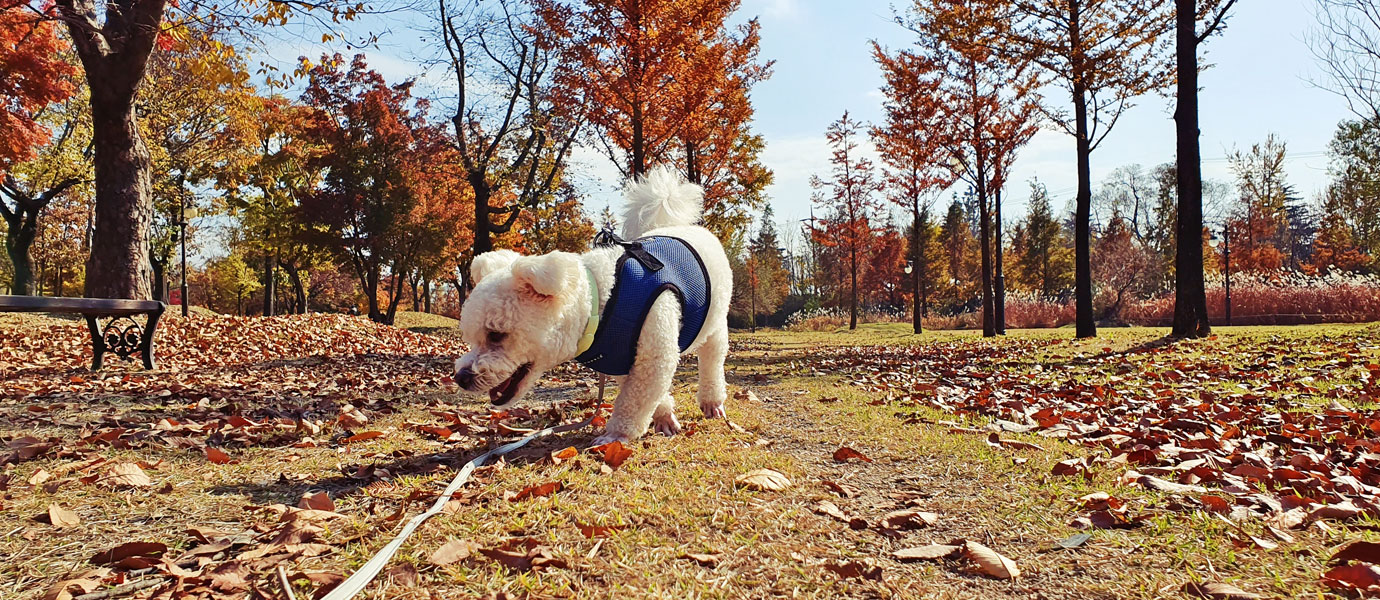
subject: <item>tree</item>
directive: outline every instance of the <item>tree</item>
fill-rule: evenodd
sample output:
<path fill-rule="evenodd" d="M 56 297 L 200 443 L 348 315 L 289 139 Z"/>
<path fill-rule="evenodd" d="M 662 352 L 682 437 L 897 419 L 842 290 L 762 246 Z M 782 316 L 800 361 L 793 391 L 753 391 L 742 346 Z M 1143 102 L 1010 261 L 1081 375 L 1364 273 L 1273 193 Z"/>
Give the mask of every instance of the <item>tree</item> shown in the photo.
<path fill-rule="evenodd" d="M 91 100 L 95 174 L 95 221 L 85 294 L 89 297 L 144 298 L 150 297 L 150 274 L 148 230 L 152 221 L 151 187 L 151 158 L 136 118 L 136 101 L 154 48 L 167 45 L 178 22 L 165 29 L 164 22 L 169 0 L 56 0 L 59 17 L 66 25 L 84 69 Z M 282 24 L 293 14 L 327 12 L 335 21 L 352 20 L 364 10 L 360 4 L 274 2 L 267 0 L 239 0 L 227 6 L 211 5 L 204 12 L 238 28 L 243 23 Z M 211 17 L 194 14 L 195 3 L 187 5 L 190 22 Z"/>
<path fill-rule="evenodd" d="M 595 234 L 594 224 L 583 212 L 578 191 L 568 182 L 562 182 L 557 188 L 555 193 L 549 196 L 527 213 L 519 228 L 525 249 L 530 253 L 539 254 L 555 251 L 580 252 L 587 250 Z"/>
<path fill-rule="evenodd" d="M 1371 259 L 1369 266 L 1373 271 L 1379 265 L 1373 261 L 1380 259 L 1380 120 L 1357 120 L 1341 122 L 1330 145 L 1331 159 L 1329 169 L 1332 179 L 1324 193 L 1321 207 L 1324 217 L 1324 234 L 1332 239 L 1331 244 L 1341 243 L 1343 226 L 1348 232 L 1346 236 L 1356 245 L 1358 251 Z"/>
<path fill-rule="evenodd" d="M 1033 95 L 1038 83 L 1028 61 L 1012 60 L 994 51 L 1007 33 L 1009 15 L 1005 5 L 984 1 L 945 3 L 916 0 L 908 16 L 897 19 L 918 36 L 916 51 L 911 52 L 910 77 L 926 82 L 927 92 L 942 114 L 936 123 L 937 145 L 945 155 L 939 163 L 950 167 L 952 178 L 966 181 L 976 196 L 980 245 L 984 335 L 991 336 L 1006 328 L 998 320 L 997 266 L 992 247 L 1002 245 L 999 224 L 994 232 L 993 219 L 1000 220 L 1000 209 L 995 205 L 1018 150 L 1035 134 L 1034 118 L 1037 106 Z"/>
<path fill-rule="evenodd" d="M 404 264 L 410 250 L 405 237 L 408 220 L 419 200 L 409 173 L 410 162 L 425 156 L 436 148 L 419 144 L 417 131 L 426 127 L 424 119 L 426 103 L 411 96 L 412 80 L 390 87 L 378 73 L 369 69 L 363 55 L 356 55 L 345 70 L 342 56 L 323 57 L 322 62 L 311 69 L 304 101 L 316 111 L 305 134 L 322 142 L 322 151 L 313 164 L 325 170 L 323 184 L 302 202 L 308 221 L 318 228 L 318 243 L 337 252 L 341 259 L 352 267 L 366 297 L 369 318 L 378 322 L 388 322 L 388 317 L 379 309 L 379 291 L 385 268 L 389 268 L 395 279 L 410 265 Z"/>
<path fill-rule="evenodd" d="M 1016 282 L 1024 289 L 1033 292 L 1046 299 L 1055 299 L 1065 293 L 1073 282 L 1073 259 L 1061 225 L 1053 216 L 1046 188 L 1037 181 L 1031 181 L 1031 193 L 1026 217 L 1013 237 L 1013 245 L 1016 249 Z"/>
<path fill-rule="evenodd" d="M 1097 258 L 1094 267 L 1094 276 L 1099 288 L 1099 297 L 1103 304 L 1102 320 L 1113 320 L 1118 319 L 1127 295 L 1138 287 L 1143 288 L 1147 282 L 1146 272 L 1151 264 L 1146 251 L 1135 239 L 1133 228 L 1129 220 L 1118 214 L 1113 216 L 1094 247 Z"/>
<path fill-rule="evenodd" d="M 759 227 L 757 235 L 749 242 L 746 262 L 749 302 L 749 316 L 754 330 L 761 318 L 776 313 L 789 292 L 789 280 L 784 257 L 773 220 L 773 211 L 768 203 L 759 219 Z"/>
<path fill-rule="evenodd" d="M 858 281 L 862 264 L 867 254 L 872 235 L 871 220 L 881 207 L 873 194 L 879 189 L 872 161 L 860 155 L 858 140 L 861 124 L 852 118 L 845 112 L 841 118 L 830 125 L 826 132 L 826 138 L 832 150 L 830 180 L 812 175 L 811 184 L 816 191 L 813 201 L 833 209 L 833 218 L 826 221 L 825 229 L 814 229 L 811 236 L 827 247 L 838 247 L 844 251 L 849 285 L 850 329 L 856 329 L 858 313 Z"/>
<path fill-rule="evenodd" d="M 948 208 L 940 228 L 939 240 L 944 252 L 944 281 L 943 292 L 944 300 L 949 303 L 961 306 L 967 304 L 978 291 L 976 286 L 979 268 L 975 257 L 977 242 L 961 202 L 956 197 Z"/>
<path fill-rule="evenodd" d="M 1316 12 L 1317 27 L 1308 38 L 1310 47 L 1326 73 L 1327 80 L 1321 86 L 1344 97 L 1352 111 L 1363 120 L 1380 120 L 1380 6 L 1370 0 L 1318 0 Z"/>
<path fill-rule="evenodd" d="M 1236 177 L 1240 202 L 1228 221 L 1233 270 L 1252 271 L 1272 271 L 1281 268 L 1285 261 L 1285 252 L 1291 247 L 1287 207 L 1289 187 L 1285 179 L 1284 164 L 1287 150 L 1285 143 L 1270 135 L 1263 144 L 1254 144 L 1248 152 L 1234 150 L 1229 156 L 1231 169 Z"/>
<path fill-rule="evenodd" d="M 0 130 L 5 133 L 0 139 L 0 179 L 4 178 L 13 164 L 34 158 L 39 148 L 48 145 L 51 140 L 51 130 L 41 117 L 45 108 L 52 104 L 63 102 L 74 94 L 76 69 L 69 59 L 69 45 L 57 34 L 57 27 L 50 19 L 55 11 L 49 8 L 36 16 L 27 4 L 8 2 L 0 6 L 0 72 L 5 74 L 0 82 Z"/>
<path fill-rule="evenodd" d="M 1075 216 L 1075 226 L 1077 337 L 1094 337 L 1096 332 L 1092 290 L 1091 244 L 1091 156 L 1135 97 L 1167 85 L 1172 80 L 1164 59 L 1162 35 L 1171 27 L 1171 0 L 970 0 L 981 3 L 1007 26 L 994 29 L 994 45 L 1007 60 L 1035 65 L 1054 84 L 1064 89 L 1071 100 L 1072 112 L 1053 102 L 1042 103 L 1042 111 L 1055 125 L 1075 138 L 1078 180 Z"/>
<path fill-rule="evenodd" d="M 41 148 L 33 149 L 28 161 L 9 164 L 0 182 L 0 216 L 5 222 L 5 248 L 13 270 L 9 292 L 16 295 L 34 294 L 34 245 L 44 227 L 49 208 L 66 200 L 89 199 L 90 163 L 90 131 L 84 96 L 72 96 L 62 103 L 47 107 L 36 123 L 37 127 L 56 131 Z M 81 250 L 85 244 L 66 246 L 64 250 Z"/>
<path fill-rule="evenodd" d="M 524 209 L 530 209 L 554 190 L 568 153 L 582 125 L 584 107 L 576 103 L 558 106 L 552 89 L 551 72 L 555 49 L 538 38 L 540 18 L 526 13 L 514 13 L 506 1 L 500 0 L 495 10 L 472 11 L 463 27 L 457 25 L 444 0 L 439 1 L 442 35 L 458 92 L 457 110 L 451 119 L 454 130 L 453 144 L 473 201 L 472 244 L 469 258 L 493 250 L 493 236 L 509 233 Z M 496 103 L 490 94 L 474 91 L 475 87 L 500 89 Z"/>
<path fill-rule="evenodd" d="M 1175 309 L 1171 336 L 1180 337 L 1204 337 L 1210 334 L 1203 269 L 1203 253 L 1201 241 L 1203 226 L 1203 186 L 1199 140 L 1200 135 L 1198 107 L 1199 73 L 1202 68 L 1198 59 L 1198 47 L 1210 36 L 1221 31 L 1224 21 L 1235 0 L 1175 0 L 1175 21 L 1176 110 L 1174 115 L 1176 127 L 1176 167 L 1178 206 L 1177 214 L 1175 268 Z M 1205 21 L 1207 26 L 1200 32 L 1198 24 Z"/>
<path fill-rule="evenodd" d="M 944 163 L 946 156 L 939 133 L 946 114 L 941 96 L 934 92 L 938 79 L 921 77 L 923 59 L 913 53 L 903 52 L 890 55 L 877 43 L 873 42 L 873 56 L 883 72 L 884 124 L 872 128 L 871 136 L 881 155 L 885 168 L 884 176 L 890 191 L 888 198 L 893 202 L 910 210 L 912 221 L 907 232 L 910 251 L 913 333 L 921 334 L 926 293 L 925 284 L 930 277 L 927 239 L 930 227 L 928 215 L 934 194 L 952 184 L 953 173 Z"/>

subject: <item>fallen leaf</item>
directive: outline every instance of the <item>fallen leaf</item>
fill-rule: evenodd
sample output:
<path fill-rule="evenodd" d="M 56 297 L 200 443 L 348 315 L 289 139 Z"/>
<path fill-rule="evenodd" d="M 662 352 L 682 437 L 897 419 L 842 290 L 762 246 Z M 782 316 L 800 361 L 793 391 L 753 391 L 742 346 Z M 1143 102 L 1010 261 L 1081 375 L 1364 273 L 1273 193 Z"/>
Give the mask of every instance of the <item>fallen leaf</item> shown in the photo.
<path fill-rule="evenodd" d="M 389 580 L 404 588 L 413 587 L 417 585 L 419 576 L 416 567 L 410 563 L 404 562 L 388 569 L 385 574 Z"/>
<path fill-rule="evenodd" d="M 300 500 L 298 507 L 302 509 L 308 509 L 322 511 L 334 512 L 336 509 L 333 501 L 326 492 L 322 491 L 314 494 L 304 494 Z"/>
<path fill-rule="evenodd" d="M 89 559 L 92 564 L 102 565 L 116 563 L 130 557 L 139 556 L 156 557 L 162 555 L 167 549 L 166 544 L 155 542 L 128 542 L 96 554 Z"/>
<path fill-rule="evenodd" d="M 1217 582 L 1202 584 L 1190 582 L 1183 585 L 1183 592 L 1187 595 L 1202 598 L 1207 598 L 1215 600 L 1255 600 L 1263 597 L 1257 594 L 1250 593 L 1230 584 Z"/>
<path fill-rule="evenodd" d="M 563 486 L 561 482 L 556 481 L 530 486 L 523 489 L 515 493 L 510 491 L 504 494 L 505 499 L 511 502 L 518 502 L 529 498 L 544 497 L 552 494 L 561 490 Z"/>
<path fill-rule="evenodd" d="M 1367 591 L 1380 591 L 1380 567 L 1366 563 L 1355 563 L 1331 568 L 1323 574 L 1322 579 L 1323 584 L 1332 589 Z"/>
<path fill-rule="evenodd" d="M 605 464 L 614 469 L 619 468 L 632 454 L 632 450 L 628 449 L 620 442 L 616 441 L 590 449 L 603 455 L 602 459 Z"/>
<path fill-rule="evenodd" d="M 914 529 L 936 525 L 938 518 L 937 513 L 909 509 L 890 512 L 883 517 L 880 523 L 883 527 L 891 529 Z"/>
<path fill-rule="evenodd" d="M 892 552 L 892 557 L 900 561 L 915 560 L 929 560 L 952 557 L 958 554 L 961 548 L 955 545 L 931 544 L 930 545 L 903 549 Z"/>
<path fill-rule="evenodd" d="M 627 528 L 627 525 L 613 525 L 605 526 L 587 525 L 576 523 L 577 527 L 586 538 L 608 537 L 611 533 L 622 530 Z"/>
<path fill-rule="evenodd" d="M 882 580 L 882 570 L 880 566 L 870 565 L 866 563 L 858 561 L 850 561 L 850 562 L 838 564 L 830 563 L 823 564 L 824 568 L 844 579 L 860 578 L 879 581 Z"/>
<path fill-rule="evenodd" d="M 439 547 L 429 556 L 428 561 L 432 565 L 442 566 L 451 564 L 467 558 L 475 553 L 480 547 L 478 543 L 466 540 L 453 539 Z"/>
<path fill-rule="evenodd" d="M 750 489 L 765 491 L 781 491 L 790 487 L 791 481 L 779 472 L 769 469 L 756 469 L 739 476 L 735 481 L 739 484 Z"/>
<path fill-rule="evenodd" d="M 348 444 L 371 440 L 381 437 L 384 434 L 380 431 L 366 431 L 347 437 L 342 440 L 343 443 Z"/>
<path fill-rule="evenodd" d="M 67 528 L 79 525 L 81 522 L 79 515 L 75 512 L 62 507 L 56 503 L 51 503 L 48 508 L 48 514 L 50 523 L 56 528 Z"/>
<path fill-rule="evenodd" d="M 682 555 L 682 558 L 686 558 L 706 567 L 714 567 L 718 565 L 719 561 L 718 555 L 697 553 L 689 553 Z"/>
<path fill-rule="evenodd" d="M 1329 564 L 1342 564 L 1353 560 L 1371 563 L 1380 563 L 1380 542 L 1358 541 L 1347 545 L 1332 556 L 1329 560 Z"/>
<path fill-rule="evenodd" d="M 578 451 L 575 447 L 571 446 L 563 449 L 557 452 L 552 453 L 550 457 L 553 463 L 554 464 L 558 465 L 565 461 L 578 457 Z"/>
<path fill-rule="evenodd" d="M 837 462 L 843 463 L 847 462 L 851 459 L 857 459 L 866 462 L 873 462 L 871 459 L 862 453 L 848 446 L 842 446 L 833 453 L 833 459 Z"/>
<path fill-rule="evenodd" d="M 97 568 L 82 572 L 68 579 L 58 581 L 45 592 L 42 600 L 71 600 L 77 595 L 90 593 L 101 586 L 103 579 L 112 572 L 107 568 Z M 77 593 L 73 593 L 74 589 Z"/>
<path fill-rule="evenodd" d="M 1005 557 L 988 547 L 976 542 L 966 541 L 963 550 L 964 557 L 976 563 L 980 571 L 985 574 L 1000 579 L 1014 579 L 1020 577 L 1020 571 L 1015 561 Z"/>
<path fill-rule="evenodd" d="M 105 482 L 115 487 L 143 487 L 152 485 L 152 481 L 138 465 L 133 463 L 118 463 L 111 466 L 107 471 Z"/>
<path fill-rule="evenodd" d="M 823 480 L 822 484 L 839 495 L 845 498 L 852 498 L 858 495 L 859 491 L 855 488 L 851 486 L 830 480 Z"/>
<path fill-rule="evenodd" d="M 208 461 L 212 463 L 221 465 L 230 463 L 232 460 L 230 456 L 225 452 L 219 449 L 211 447 L 207 447 L 205 450 L 205 456 Z"/>

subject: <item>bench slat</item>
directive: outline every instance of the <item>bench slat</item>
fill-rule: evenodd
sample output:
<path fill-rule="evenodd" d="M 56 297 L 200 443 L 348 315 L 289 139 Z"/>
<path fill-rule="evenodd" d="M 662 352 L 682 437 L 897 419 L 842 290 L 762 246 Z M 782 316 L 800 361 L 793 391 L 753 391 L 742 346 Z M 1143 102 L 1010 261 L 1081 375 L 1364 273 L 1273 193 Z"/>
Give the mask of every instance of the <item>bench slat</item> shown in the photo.
<path fill-rule="evenodd" d="M 160 311 L 162 303 L 154 300 L 141 300 L 22 296 L 0 295 L 0 312 L 44 312 L 67 313 L 102 316 L 121 316 L 143 314 Z"/>

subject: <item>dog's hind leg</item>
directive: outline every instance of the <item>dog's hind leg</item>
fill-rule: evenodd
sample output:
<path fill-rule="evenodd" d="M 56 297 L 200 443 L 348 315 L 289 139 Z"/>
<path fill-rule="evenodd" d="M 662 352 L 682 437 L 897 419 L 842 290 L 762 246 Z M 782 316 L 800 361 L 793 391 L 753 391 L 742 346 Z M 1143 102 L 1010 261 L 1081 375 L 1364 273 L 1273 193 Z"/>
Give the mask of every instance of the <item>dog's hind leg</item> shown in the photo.
<path fill-rule="evenodd" d="M 708 337 L 698 350 L 698 389 L 697 394 L 700 408 L 706 418 L 725 418 L 726 383 L 725 378 L 724 365 L 728 349 L 728 338 L 726 328 L 720 328 Z"/>
<path fill-rule="evenodd" d="M 680 312 L 677 298 L 673 294 L 665 293 L 656 300 L 648 314 L 638 341 L 636 357 L 629 373 L 620 384 L 618 395 L 604 433 L 593 441 L 595 445 L 618 441 L 625 442 L 640 437 L 645 434 L 657 410 L 667 400 L 679 358 L 678 336 L 680 323 Z"/>
<path fill-rule="evenodd" d="M 652 421 L 653 430 L 658 433 L 669 436 L 678 435 L 681 431 L 681 427 L 675 415 L 674 408 L 674 397 L 668 393 L 657 406 L 653 414 Z"/>

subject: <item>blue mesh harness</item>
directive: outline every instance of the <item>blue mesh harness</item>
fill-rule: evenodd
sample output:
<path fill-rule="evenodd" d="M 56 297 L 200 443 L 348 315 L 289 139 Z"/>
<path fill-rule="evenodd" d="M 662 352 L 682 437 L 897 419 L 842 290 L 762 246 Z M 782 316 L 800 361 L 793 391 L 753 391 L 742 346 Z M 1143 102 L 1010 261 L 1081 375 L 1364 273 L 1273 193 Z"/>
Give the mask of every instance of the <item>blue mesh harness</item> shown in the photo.
<path fill-rule="evenodd" d="M 598 372 L 610 375 L 627 375 L 634 361 L 637 343 L 644 323 L 654 301 L 665 291 L 673 292 L 681 304 L 681 326 L 678 339 L 679 348 L 683 353 L 693 343 L 705 323 L 709 306 L 710 286 L 707 270 L 697 252 L 684 240 L 667 236 L 649 236 L 626 242 L 609 235 L 609 242 L 625 248 L 615 267 L 615 282 L 602 314 L 591 346 L 574 359 Z"/>

